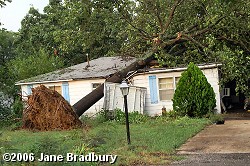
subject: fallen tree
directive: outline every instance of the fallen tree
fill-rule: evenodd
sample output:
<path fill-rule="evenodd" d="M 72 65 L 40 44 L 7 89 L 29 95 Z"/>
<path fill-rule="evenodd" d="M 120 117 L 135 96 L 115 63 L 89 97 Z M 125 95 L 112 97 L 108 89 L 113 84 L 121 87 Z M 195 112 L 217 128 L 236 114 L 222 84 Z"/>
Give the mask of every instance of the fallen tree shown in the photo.
<path fill-rule="evenodd" d="M 76 128 L 82 125 L 82 124 L 78 117 L 68 102 L 56 91 L 47 88 L 43 85 L 40 86 L 33 89 L 32 90 L 32 95 L 28 96 L 27 104 L 28 104 L 26 108 L 23 112 L 23 119 L 22 117 L 23 124 L 23 128 L 25 129 L 45 131 L 48 130 L 64 130 Z"/>
<path fill-rule="evenodd" d="M 85 112 L 94 104 L 101 99 L 104 95 L 104 84 L 103 84 L 97 88 L 73 105 L 73 107 L 76 113 L 79 117 Z M 119 83 L 127 76 L 128 72 L 133 71 L 135 71 L 141 68 L 146 64 L 151 61 L 153 57 L 152 56 L 154 52 L 155 51 L 149 51 L 145 56 L 146 58 L 142 60 L 139 60 L 133 63 L 124 69 L 120 71 L 119 71 L 107 79 L 105 80 L 108 82 Z"/>

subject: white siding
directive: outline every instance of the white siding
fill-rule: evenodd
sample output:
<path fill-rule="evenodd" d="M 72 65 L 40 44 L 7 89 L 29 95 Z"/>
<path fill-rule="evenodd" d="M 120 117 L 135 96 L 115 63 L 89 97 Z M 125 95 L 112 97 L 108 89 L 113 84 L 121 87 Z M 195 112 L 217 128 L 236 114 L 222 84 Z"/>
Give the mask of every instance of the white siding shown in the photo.
<path fill-rule="evenodd" d="M 105 81 L 105 79 L 92 79 L 90 80 L 85 80 L 73 81 L 69 82 L 69 88 L 70 100 L 70 104 L 73 105 L 77 102 L 82 98 L 88 94 L 93 90 L 92 87 L 92 83 L 104 83 Z M 101 98 L 101 99 L 87 110 L 84 114 L 85 115 L 91 116 L 95 114 L 100 111 L 103 107 L 103 98 Z"/>
<path fill-rule="evenodd" d="M 214 68 L 212 69 L 206 69 L 202 70 L 208 81 L 211 85 L 214 91 L 216 96 L 215 95 L 216 101 L 216 107 L 217 113 L 221 113 L 221 106 L 220 102 L 221 100 L 220 93 L 219 78 L 219 73 L 218 68 Z"/>
<path fill-rule="evenodd" d="M 151 104 L 150 95 L 149 80 L 149 76 L 152 75 L 156 75 L 157 85 L 158 87 L 158 78 L 171 77 L 180 77 L 183 71 L 167 72 L 161 71 L 163 72 L 155 73 L 149 73 L 139 74 L 133 77 L 133 85 L 136 86 L 143 87 L 147 88 L 146 99 L 145 109 L 144 112 L 150 116 L 161 115 L 162 111 L 162 108 L 165 107 L 167 111 L 168 110 L 172 110 L 173 109 L 172 104 L 173 104 L 171 100 L 167 101 L 160 101 L 159 94 L 159 90 L 157 93 L 158 93 L 158 100 L 159 102 L 156 104 Z M 216 108 L 214 109 L 217 109 L 218 113 L 221 113 L 220 100 L 219 80 L 218 73 L 218 68 L 214 68 L 212 69 L 202 69 L 202 70 L 208 81 L 211 85 L 216 95 Z"/>

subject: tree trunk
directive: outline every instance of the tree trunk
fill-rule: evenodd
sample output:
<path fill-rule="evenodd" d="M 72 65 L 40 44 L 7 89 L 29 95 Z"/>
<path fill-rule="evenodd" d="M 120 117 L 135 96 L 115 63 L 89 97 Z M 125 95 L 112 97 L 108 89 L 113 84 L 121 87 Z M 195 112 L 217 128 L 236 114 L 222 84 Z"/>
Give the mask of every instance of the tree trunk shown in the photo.
<path fill-rule="evenodd" d="M 81 99 L 76 103 L 73 106 L 74 109 L 79 117 L 104 96 L 104 84 L 103 84 L 97 88 Z M 119 83 L 126 77 L 128 72 L 137 70 L 143 67 L 145 65 L 141 65 L 147 63 L 151 60 L 152 60 L 152 56 L 150 55 L 154 54 L 151 52 L 147 54 L 151 56 L 148 57 L 142 61 L 137 61 L 133 63 L 124 69 L 116 73 L 112 76 L 107 79 L 106 81 L 108 82 Z"/>

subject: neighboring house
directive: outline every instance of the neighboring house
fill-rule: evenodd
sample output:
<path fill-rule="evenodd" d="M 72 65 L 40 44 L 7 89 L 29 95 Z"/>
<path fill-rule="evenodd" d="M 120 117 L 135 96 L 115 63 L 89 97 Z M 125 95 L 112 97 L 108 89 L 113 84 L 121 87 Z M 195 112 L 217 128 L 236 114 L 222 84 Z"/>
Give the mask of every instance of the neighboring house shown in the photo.
<path fill-rule="evenodd" d="M 60 93 L 72 106 L 83 97 L 90 93 L 93 90 L 103 83 L 104 83 L 106 79 L 115 73 L 125 68 L 129 65 L 136 61 L 136 59 L 131 57 L 127 58 L 119 57 L 101 57 L 93 60 L 88 63 L 87 62 L 76 65 L 63 69 L 41 75 L 20 81 L 15 84 L 21 86 L 21 93 L 24 99 L 33 92 L 30 90 L 42 84 L 51 89 L 53 89 Z M 103 98 L 87 110 L 86 114 L 94 114 L 98 112 L 103 108 Z"/>
<path fill-rule="evenodd" d="M 123 98 L 119 88 L 119 84 L 105 82 L 106 78 L 110 77 L 110 76 L 136 61 L 136 58 L 128 58 L 124 59 L 121 57 L 103 57 L 90 61 L 89 68 L 87 62 L 64 69 L 38 76 L 25 80 L 17 82 L 16 85 L 21 85 L 22 95 L 25 96 L 31 94 L 31 89 L 42 84 L 59 92 L 72 105 L 88 94 L 102 83 L 105 83 L 104 90 L 104 97 L 91 107 L 84 114 L 92 115 L 95 114 L 102 109 L 114 110 L 112 109 L 119 108 L 123 109 Z M 182 72 L 186 70 L 186 68 L 175 68 L 169 69 L 150 66 L 144 68 L 136 71 L 132 71 L 126 79 L 132 87 L 130 88 L 130 92 L 128 96 L 129 111 L 138 111 L 152 116 L 161 114 L 163 106 L 168 110 L 172 110 L 172 101 L 173 95 Z M 208 81 L 211 85 L 216 95 L 216 109 L 218 113 L 221 113 L 221 99 L 219 83 L 219 64 L 208 64 L 197 66 L 202 70 Z"/>

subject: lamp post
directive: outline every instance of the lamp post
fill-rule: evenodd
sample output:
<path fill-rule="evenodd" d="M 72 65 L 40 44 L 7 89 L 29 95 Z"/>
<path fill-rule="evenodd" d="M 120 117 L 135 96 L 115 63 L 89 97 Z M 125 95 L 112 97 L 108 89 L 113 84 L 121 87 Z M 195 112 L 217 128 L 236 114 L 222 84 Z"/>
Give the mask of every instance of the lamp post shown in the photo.
<path fill-rule="evenodd" d="M 122 81 L 121 85 L 120 86 L 121 91 L 124 98 L 125 114 L 126 122 L 127 138 L 128 144 L 130 144 L 130 136 L 129 125 L 128 112 L 127 97 L 127 96 L 129 92 L 129 87 L 127 83 L 125 82 L 127 81 Z"/>

